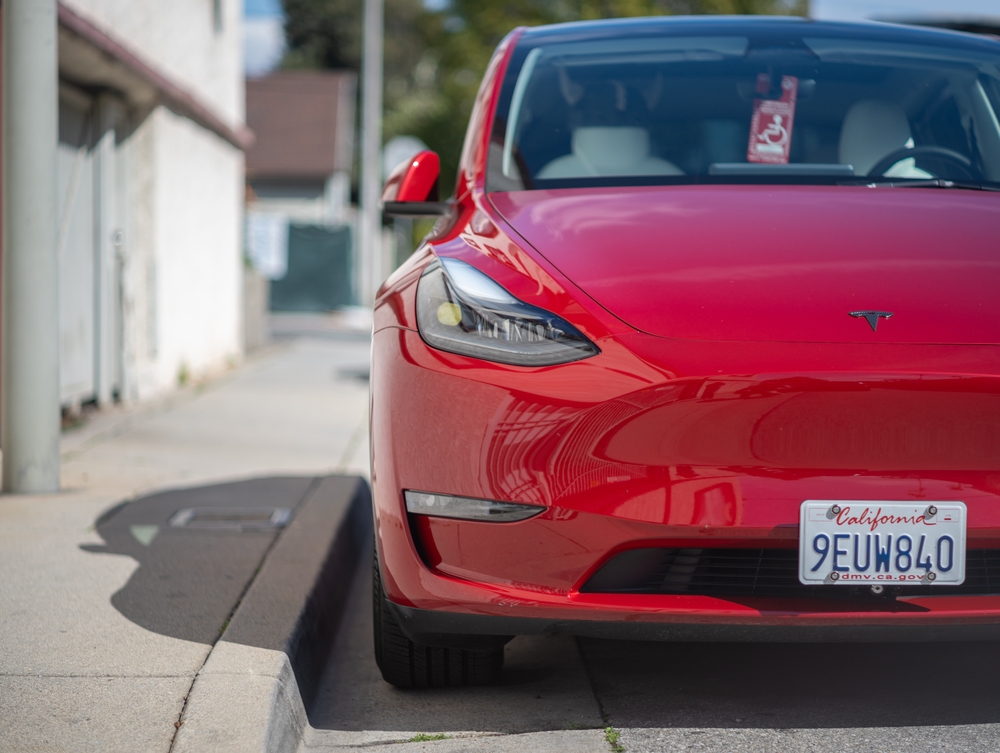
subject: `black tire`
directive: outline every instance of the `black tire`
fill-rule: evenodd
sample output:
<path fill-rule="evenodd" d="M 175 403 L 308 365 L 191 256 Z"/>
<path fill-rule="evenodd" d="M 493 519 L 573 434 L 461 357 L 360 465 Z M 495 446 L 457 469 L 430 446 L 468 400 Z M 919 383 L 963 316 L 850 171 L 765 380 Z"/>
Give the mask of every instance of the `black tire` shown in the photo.
<path fill-rule="evenodd" d="M 389 605 L 382 587 L 377 555 L 373 564 L 373 624 L 375 659 L 385 681 L 401 689 L 449 687 L 491 684 L 499 678 L 503 666 L 504 649 L 482 652 L 451 648 L 443 648 L 420 645 L 408 639 L 402 631 Z"/>

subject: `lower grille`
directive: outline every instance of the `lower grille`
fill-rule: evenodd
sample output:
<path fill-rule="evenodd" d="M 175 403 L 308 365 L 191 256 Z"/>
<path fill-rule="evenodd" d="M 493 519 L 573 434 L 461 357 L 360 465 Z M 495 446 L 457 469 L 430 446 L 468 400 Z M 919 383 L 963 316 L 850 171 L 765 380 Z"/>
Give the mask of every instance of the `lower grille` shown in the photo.
<path fill-rule="evenodd" d="M 798 551 L 781 549 L 671 548 L 650 548 L 626 551 L 612 558 L 589 579 L 581 591 L 587 593 L 680 594 L 731 597 L 834 598 L 855 598 L 872 594 L 869 586 L 805 586 L 798 581 Z M 902 586 L 885 584 L 885 596 L 946 595 L 977 595 L 1000 594 L 1000 550 L 968 550 L 965 583 L 957 586 L 908 585 Z"/>

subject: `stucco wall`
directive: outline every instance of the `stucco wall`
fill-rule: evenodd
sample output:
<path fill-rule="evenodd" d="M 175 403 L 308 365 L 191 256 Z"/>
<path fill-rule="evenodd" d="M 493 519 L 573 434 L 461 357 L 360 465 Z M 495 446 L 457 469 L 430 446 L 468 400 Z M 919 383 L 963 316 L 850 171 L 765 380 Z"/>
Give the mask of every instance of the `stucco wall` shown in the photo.
<path fill-rule="evenodd" d="M 217 32 L 214 21 L 214 0 L 61 0 L 69 7 L 154 65 L 157 69 L 213 107 L 223 120 L 231 125 L 244 122 L 245 112 L 242 49 L 242 0 L 220 0 L 222 26 Z"/>
<path fill-rule="evenodd" d="M 122 371 L 120 394 L 125 400 L 145 400 L 173 389 L 184 379 L 196 379 L 230 366 L 242 356 L 242 240 L 245 156 L 237 147 L 189 119 L 161 105 L 151 111 L 130 109 L 119 131 L 116 158 L 122 181 L 121 227 L 125 240 L 121 249 Z M 70 0 L 65 4 L 134 52 L 173 83 L 187 90 L 224 122 L 237 127 L 244 118 L 241 30 L 242 0 L 221 0 L 222 22 L 218 31 L 213 21 L 213 0 Z"/>
<path fill-rule="evenodd" d="M 144 400 L 177 387 L 183 375 L 193 380 L 223 369 L 238 360 L 242 353 L 242 268 L 243 154 L 218 136 L 160 106 L 123 143 L 128 171 L 130 215 L 123 272 L 123 292 L 125 384 L 124 398 Z"/>
<path fill-rule="evenodd" d="M 174 384 L 183 368 L 193 377 L 220 368 L 240 355 L 242 347 L 242 264 L 241 241 L 243 182 L 243 154 L 211 133 L 161 107 L 155 113 L 157 182 L 155 248 L 158 283 L 157 311 L 158 333 L 158 356 L 152 370 L 155 385 Z"/>

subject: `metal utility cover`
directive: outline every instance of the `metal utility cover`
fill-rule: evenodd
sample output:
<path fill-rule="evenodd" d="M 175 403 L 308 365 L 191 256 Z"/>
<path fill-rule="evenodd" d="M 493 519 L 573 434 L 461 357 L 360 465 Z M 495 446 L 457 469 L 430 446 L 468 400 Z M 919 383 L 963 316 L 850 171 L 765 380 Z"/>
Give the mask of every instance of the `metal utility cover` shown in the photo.
<path fill-rule="evenodd" d="M 171 517 L 169 522 L 172 527 L 194 529 L 250 531 L 271 529 L 284 527 L 290 520 L 292 512 L 290 508 L 256 507 L 203 507 L 181 509 Z"/>

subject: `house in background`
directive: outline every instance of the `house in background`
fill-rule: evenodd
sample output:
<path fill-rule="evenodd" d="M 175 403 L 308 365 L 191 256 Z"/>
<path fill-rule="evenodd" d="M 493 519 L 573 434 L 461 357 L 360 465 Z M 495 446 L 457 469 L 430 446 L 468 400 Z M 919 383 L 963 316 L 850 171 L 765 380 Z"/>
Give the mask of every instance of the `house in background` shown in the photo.
<path fill-rule="evenodd" d="M 61 403 L 72 410 L 84 403 L 147 399 L 175 388 L 181 382 L 225 368 L 242 355 L 242 225 L 245 149 L 253 139 L 244 122 L 244 85 L 241 42 L 242 0 L 128 0 L 63 0 L 58 7 L 59 112 L 58 171 L 58 224 Z"/>
<path fill-rule="evenodd" d="M 259 271 L 270 279 L 270 309 L 278 311 L 325 311 L 349 305 L 355 300 L 353 231 L 356 224 L 356 211 L 351 205 L 351 169 L 353 164 L 356 76 L 352 71 L 281 71 L 247 81 L 247 122 L 257 138 L 247 154 L 248 253 Z"/>
<path fill-rule="evenodd" d="M 351 171 L 353 158 L 356 85 L 354 72 L 298 70 L 276 72 L 246 82 L 246 119 L 255 136 L 255 142 L 247 152 L 246 177 L 252 192 L 250 205 L 254 211 L 282 213 L 295 222 L 318 224 L 342 224 L 353 219 L 350 209 Z"/>

